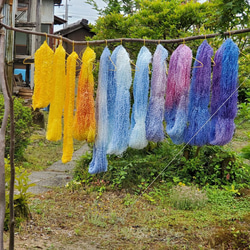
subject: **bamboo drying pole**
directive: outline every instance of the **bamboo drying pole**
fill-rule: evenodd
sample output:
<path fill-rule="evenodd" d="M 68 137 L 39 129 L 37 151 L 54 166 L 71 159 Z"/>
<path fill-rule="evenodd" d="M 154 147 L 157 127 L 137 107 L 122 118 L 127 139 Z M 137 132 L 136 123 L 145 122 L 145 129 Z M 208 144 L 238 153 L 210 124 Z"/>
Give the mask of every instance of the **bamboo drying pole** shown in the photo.
<path fill-rule="evenodd" d="M 189 41 L 194 40 L 210 38 L 214 38 L 215 37 L 224 35 L 225 36 L 230 36 L 238 34 L 246 33 L 250 32 L 250 28 L 245 29 L 228 31 L 223 33 L 217 33 L 204 35 L 200 35 L 183 38 L 174 39 L 168 40 L 154 40 L 150 39 L 132 38 L 119 38 L 103 40 L 85 41 L 74 41 L 65 37 L 59 36 L 61 35 L 48 34 L 40 32 L 25 30 L 18 28 L 9 26 L 3 23 L 0 23 L 0 28 L 3 27 L 6 29 L 34 35 L 45 36 L 64 41 L 64 42 L 73 44 L 78 45 L 97 45 L 110 43 L 119 42 L 131 42 L 152 43 L 159 43 L 163 44 L 180 43 Z"/>

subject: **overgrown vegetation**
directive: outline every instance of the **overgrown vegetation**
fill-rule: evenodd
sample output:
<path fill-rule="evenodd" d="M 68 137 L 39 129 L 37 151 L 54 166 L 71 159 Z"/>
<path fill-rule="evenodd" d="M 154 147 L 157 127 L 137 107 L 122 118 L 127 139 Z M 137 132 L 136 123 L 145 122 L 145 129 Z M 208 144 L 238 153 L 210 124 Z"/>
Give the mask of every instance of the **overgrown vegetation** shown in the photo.
<path fill-rule="evenodd" d="M 28 145 L 30 136 L 33 130 L 32 113 L 31 108 L 27 107 L 24 106 L 22 100 L 17 98 L 14 98 L 14 111 L 15 133 L 15 160 L 22 160 L 25 149 Z M 9 118 L 6 133 L 6 142 L 5 153 L 6 157 L 8 156 L 10 147 L 10 120 Z M 0 122 L 1 124 L 3 118 L 4 112 L 4 99 L 2 94 L 0 94 Z"/>
<path fill-rule="evenodd" d="M 20 248 L 26 244 L 30 247 L 43 247 L 47 249 L 81 249 L 94 247 L 105 249 L 132 249 L 136 246 L 141 249 L 224 249 L 247 249 L 250 243 L 250 205 L 250 192 L 242 192 L 240 197 L 232 192 L 211 187 L 202 192 L 207 196 L 207 201 L 201 206 L 186 210 L 173 206 L 169 195 L 171 191 L 165 182 L 150 188 L 146 194 L 141 196 L 128 193 L 123 190 L 119 191 L 105 191 L 101 196 L 99 191 L 93 191 L 93 186 L 81 186 L 77 189 L 58 189 L 36 197 L 32 200 L 31 209 L 33 220 L 22 224 L 22 229 L 18 233 L 16 239 L 17 244 Z M 193 191 L 187 190 L 190 196 Z"/>
<path fill-rule="evenodd" d="M 29 181 L 29 176 L 30 174 L 24 168 L 20 166 L 16 166 L 15 168 L 16 180 L 15 188 L 16 192 L 14 196 L 14 203 L 15 223 L 16 227 L 19 227 L 20 223 L 26 219 L 30 217 L 29 200 L 32 196 L 32 194 L 28 192 L 29 187 L 31 187 L 35 185 L 36 184 L 30 184 Z M 9 160 L 5 158 L 5 170 L 6 178 L 5 176 L 6 184 L 6 209 L 4 225 L 4 229 L 7 230 L 9 229 L 9 222 L 10 218 L 9 209 L 9 198 L 8 200 L 10 185 L 9 187 L 10 179 L 11 177 Z"/>
<path fill-rule="evenodd" d="M 108 172 L 94 175 L 88 174 L 88 166 L 91 160 L 92 155 L 88 153 L 81 158 L 76 167 L 74 177 L 78 181 L 88 184 L 93 184 L 98 182 L 109 183 L 113 188 L 120 189 L 124 188 L 139 193 L 143 190 L 153 181 L 157 178 L 157 183 L 165 182 L 170 184 L 182 182 L 187 185 L 191 185 L 205 186 L 207 185 L 220 187 L 234 185 L 238 187 L 248 186 L 250 183 L 250 172 L 249 165 L 243 163 L 243 160 L 232 150 L 217 146 L 204 146 L 198 149 L 198 155 L 196 147 L 188 147 L 187 153 L 189 158 L 183 157 L 182 146 L 174 145 L 169 138 L 163 142 L 156 144 L 152 143 L 144 150 L 139 150 L 129 149 L 121 156 L 108 156 L 109 166 Z"/>

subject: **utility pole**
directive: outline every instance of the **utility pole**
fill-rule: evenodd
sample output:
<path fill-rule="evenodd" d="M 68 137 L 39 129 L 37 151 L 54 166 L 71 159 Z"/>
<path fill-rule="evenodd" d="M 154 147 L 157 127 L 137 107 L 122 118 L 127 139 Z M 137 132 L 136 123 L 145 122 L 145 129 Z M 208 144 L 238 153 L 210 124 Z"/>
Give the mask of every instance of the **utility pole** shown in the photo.
<path fill-rule="evenodd" d="M 64 25 L 64 29 L 65 28 L 68 26 L 68 8 L 69 4 L 68 6 L 68 0 L 66 0 L 65 9 L 65 20 L 67 21 Z"/>

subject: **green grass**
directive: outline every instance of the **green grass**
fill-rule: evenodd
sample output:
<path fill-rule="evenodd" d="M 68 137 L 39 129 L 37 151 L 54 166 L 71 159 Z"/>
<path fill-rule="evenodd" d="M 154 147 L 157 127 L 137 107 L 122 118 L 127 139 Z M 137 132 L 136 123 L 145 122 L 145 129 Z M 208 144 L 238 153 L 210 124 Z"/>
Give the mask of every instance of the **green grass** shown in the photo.
<path fill-rule="evenodd" d="M 25 246 L 25 249 L 42 248 L 46 245 L 48 249 L 89 249 L 93 246 L 102 249 L 167 249 L 249 249 L 250 241 L 250 189 L 239 190 L 240 196 L 227 190 L 218 190 L 212 187 L 206 187 L 207 201 L 201 206 L 193 207 L 189 210 L 174 206 L 170 195 L 171 189 L 163 184 L 153 185 L 147 193 L 140 196 L 120 190 L 119 192 L 109 188 L 107 184 L 88 184 L 84 186 L 65 188 L 58 188 L 52 191 L 34 197 L 30 202 L 30 207 L 32 215 L 32 220 L 23 223 L 17 231 L 16 238 L 16 248 Z M 62 153 L 62 142 L 50 142 L 45 139 L 45 130 L 38 130 L 31 136 L 29 145 L 25 153 L 26 160 L 22 165 L 31 171 L 45 169 L 54 162 L 61 159 Z M 238 151 L 249 142 L 244 133 L 250 129 L 250 122 L 246 122 L 238 128 L 232 142 L 226 146 Z M 79 148 L 83 144 L 76 142 L 75 149 Z M 5 242 L 8 239 L 5 234 Z"/>
<path fill-rule="evenodd" d="M 37 129 L 31 136 L 29 140 L 29 144 L 25 151 L 24 156 L 24 160 L 22 161 L 17 164 L 21 165 L 30 171 L 37 171 L 44 170 L 49 166 L 62 158 L 63 140 L 58 141 L 56 142 L 48 141 L 46 138 L 46 129 Z M 85 142 L 74 140 L 74 150 L 76 150 L 80 148 Z M 48 116 L 48 112 L 43 112 L 45 120 L 46 127 L 47 126 Z"/>
<path fill-rule="evenodd" d="M 169 193 L 165 186 L 159 186 L 158 193 L 152 188 L 148 194 L 155 202 L 150 201 L 147 197 L 129 194 L 125 192 L 106 191 L 100 196 L 99 192 L 89 192 L 88 188 L 82 188 L 73 192 L 68 189 L 58 189 L 36 197 L 31 201 L 32 221 L 22 225 L 21 236 L 37 237 L 37 233 L 49 236 L 52 243 L 57 242 L 58 249 L 62 246 L 67 247 L 78 246 L 83 242 L 89 246 L 94 246 L 103 249 L 134 249 L 135 245 L 139 249 L 224 249 L 246 249 L 250 243 L 250 196 L 248 192 L 241 197 L 234 197 L 227 192 L 210 190 L 213 194 L 209 194 L 209 201 L 202 207 L 198 209 L 188 210 L 177 209 L 170 204 Z M 36 225 L 31 232 L 30 226 L 33 222 Z M 159 196 L 160 189 L 163 195 Z"/>

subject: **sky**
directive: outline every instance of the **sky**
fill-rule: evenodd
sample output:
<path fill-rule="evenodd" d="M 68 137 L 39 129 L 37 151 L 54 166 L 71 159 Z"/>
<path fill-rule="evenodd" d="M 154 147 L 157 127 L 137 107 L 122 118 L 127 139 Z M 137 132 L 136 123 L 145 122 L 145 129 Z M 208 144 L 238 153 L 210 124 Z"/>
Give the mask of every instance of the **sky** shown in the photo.
<path fill-rule="evenodd" d="M 87 19 L 90 23 L 94 24 L 95 22 L 98 18 L 98 14 L 94 9 L 93 11 L 92 7 L 83 0 L 68 0 L 68 16 L 69 16 L 68 20 L 68 24 L 70 24 L 82 19 Z M 57 5 L 54 9 L 54 11 L 55 15 L 60 17 L 61 18 L 65 19 L 65 6 L 66 0 L 62 0 L 62 4 L 63 6 L 58 7 Z M 101 0 L 96 0 L 97 3 L 99 7 L 101 7 L 105 6 L 105 3 Z M 55 30 L 63 29 L 63 25 L 55 25 Z"/>
<path fill-rule="evenodd" d="M 69 4 L 68 10 L 68 14 L 69 18 L 68 19 L 68 24 L 70 24 L 82 19 L 87 19 L 90 23 L 94 24 L 95 22 L 98 18 L 98 14 L 94 9 L 93 11 L 92 7 L 83 0 L 68 0 L 68 6 Z M 54 10 L 56 15 L 64 19 L 65 17 L 65 6 L 66 0 L 62 0 L 62 6 L 58 7 L 57 5 Z M 101 0 L 96 0 L 96 4 L 97 3 L 99 8 L 103 8 L 106 4 Z M 59 30 L 63 28 L 63 25 L 55 25 L 54 29 L 55 31 Z M 198 1 L 202 3 L 203 2 L 207 0 L 200 0 Z"/>

